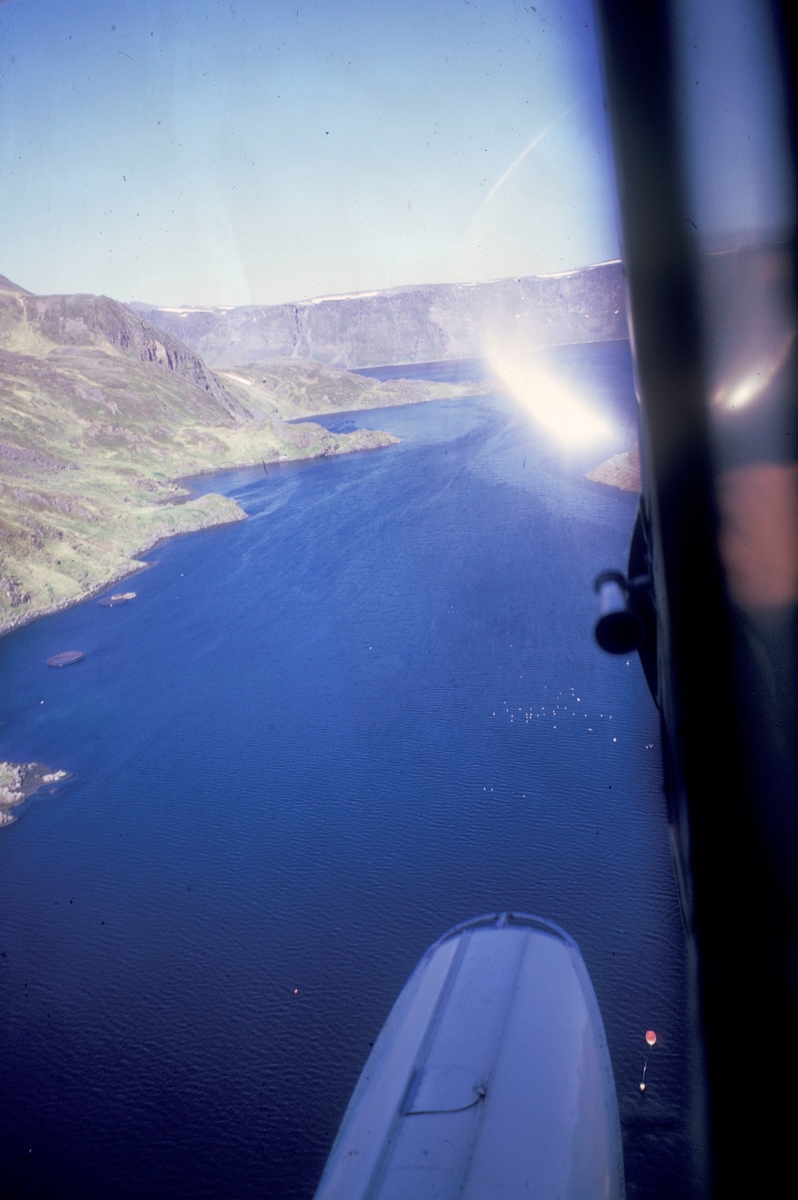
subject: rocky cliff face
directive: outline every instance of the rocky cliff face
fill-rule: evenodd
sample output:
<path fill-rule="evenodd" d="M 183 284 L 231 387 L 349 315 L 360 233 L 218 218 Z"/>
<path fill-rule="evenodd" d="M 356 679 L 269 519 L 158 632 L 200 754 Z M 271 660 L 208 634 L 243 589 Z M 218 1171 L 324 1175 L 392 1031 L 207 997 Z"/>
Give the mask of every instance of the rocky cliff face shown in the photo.
<path fill-rule="evenodd" d="M 427 285 L 346 296 L 325 297 L 293 304 L 223 308 L 157 308 L 139 304 L 131 306 L 156 328 L 181 340 L 212 365 L 252 364 L 289 356 L 349 368 L 485 356 L 494 342 L 529 350 L 551 345 L 621 339 L 627 336 L 622 269 L 617 261 L 554 276 L 535 276 L 472 284 Z"/>

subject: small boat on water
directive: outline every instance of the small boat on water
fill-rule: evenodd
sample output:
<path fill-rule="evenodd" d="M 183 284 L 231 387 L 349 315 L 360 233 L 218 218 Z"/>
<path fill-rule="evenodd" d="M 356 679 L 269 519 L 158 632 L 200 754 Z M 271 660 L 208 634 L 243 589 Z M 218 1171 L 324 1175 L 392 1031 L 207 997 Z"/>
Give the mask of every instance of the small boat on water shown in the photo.
<path fill-rule="evenodd" d="M 68 651 L 55 654 L 47 659 L 47 665 L 51 667 L 61 667 L 73 664 L 81 661 L 84 657 L 84 653 L 79 651 Z"/>
<path fill-rule="evenodd" d="M 392 1009 L 365 1066 L 345 1114 L 316 1195 L 317 1200 L 484 1200 L 488 1197 L 533 1197 L 537 1200 L 621 1200 L 625 1194 L 621 1136 L 614 1079 L 601 1016 L 588 973 L 575 941 L 557 925 L 529 914 L 501 913 L 473 919 L 451 929 L 425 953 Z"/>
<path fill-rule="evenodd" d="M 135 598 L 137 594 L 133 592 L 114 594 L 108 597 L 104 597 L 97 601 L 98 606 L 103 607 L 112 607 L 124 604 Z"/>

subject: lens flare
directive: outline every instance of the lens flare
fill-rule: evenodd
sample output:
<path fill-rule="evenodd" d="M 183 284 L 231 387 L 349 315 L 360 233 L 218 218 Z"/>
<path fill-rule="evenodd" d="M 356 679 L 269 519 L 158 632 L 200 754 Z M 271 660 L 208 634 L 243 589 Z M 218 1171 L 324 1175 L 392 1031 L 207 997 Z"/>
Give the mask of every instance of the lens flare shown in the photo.
<path fill-rule="evenodd" d="M 609 421 L 570 384 L 540 362 L 530 357 L 494 351 L 487 355 L 492 372 L 523 411 L 527 414 L 550 436 L 561 445 L 567 447 L 585 447 L 611 438 L 614 432 Z"/>
<path fill-rule="evenodd" d="M 763 395 L 786 363 L 795 338 L 794 330 L 785 338 L 775 352 L 761 358 L 749 366 L 747 370 L 741 371 L 715 388 L 712 399 L 715 407 L 730 412 L 744 408 Z"/>

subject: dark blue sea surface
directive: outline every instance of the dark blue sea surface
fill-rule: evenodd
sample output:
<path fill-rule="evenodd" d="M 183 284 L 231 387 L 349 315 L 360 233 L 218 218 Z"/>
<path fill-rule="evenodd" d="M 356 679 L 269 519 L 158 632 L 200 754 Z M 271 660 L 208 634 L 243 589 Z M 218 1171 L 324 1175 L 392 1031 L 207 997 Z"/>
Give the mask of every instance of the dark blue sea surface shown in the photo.
<path fill-rule="evenodd" d="M 393 431 L 403 442 L 380 451 L 207 477 L 194 485 L 236 497 L 250 519 L 159 545 L 148 557 L 153 565 L 128 582 L 138 599 L 114 609 L 88 602 L 1 638 L 0 758 L 42 761 L 75 774 L 56 794 L 35 796 L 0 835 L 0 1194 L 11 1198 L 310 1198 L 353 1086 L 389 1009 L 426 946 L 453 923 L 490 910 L 517 909 L 553 918 L 576 936 L 590 971 L 607 1029 L 623 1118 L 629 1196 L 688 1196 L 685 964 L 661 786 L 658 720 L 637 660 L 604 656 L 592 643 L 592 580 L 599 568 L 624 565 L 637 497 L 585 480 L 585 472 L 635 439 L 635 411 L 626 345 L 562 351 L 560 368 L 611 416 L 614 436 L 591 450 L 561 451 L 505 398 L 480 398 L 337 416 L 323 422 L 336 431 L 359 425 Z M 47 669 L 47 656 L 73 647 L 86 653 L 76 667 Z M 658 1031 L 643 1098 L 639 1090 L 648 1028 Z"/>

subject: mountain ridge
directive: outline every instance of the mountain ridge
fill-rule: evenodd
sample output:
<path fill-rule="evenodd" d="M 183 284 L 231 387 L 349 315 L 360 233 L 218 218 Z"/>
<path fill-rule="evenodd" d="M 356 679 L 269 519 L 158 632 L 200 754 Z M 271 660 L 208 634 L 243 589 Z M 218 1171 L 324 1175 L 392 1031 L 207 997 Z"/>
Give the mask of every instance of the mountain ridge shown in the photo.
<path fill-rule="evenodd" d="M 625 339 L 627 335 L 622 262 L 615 260 L 553 275 L 530 276 L 471 283 L 411 285 L 386 290 L 319 297 L 285 304 L 205 307 L 162 307 L 133 302 L 130 306 L 156 328 L 181 339 L 214 367 L 256 364 L 280 358 L 308 359 L 352 370 L 371 366 L 484 357 L 493 344 L 513 342 L 529 350 L 560 344 Z"/>
<path fill-rule="evenodd" d="M 72 347 L 85 349 L 91 347 L 106 351 L 110 347 L 135 356 L 143 363 L 156 363 L 203 390 L 237 422 L 243 423 L 253 416 L 204 363 L 200 357 L 167 331 L 157 330 L 145 319 L 123 304 L 106 296 L 75 294 L 37 296 L 13 285 L 0 291 L 0 343 L 5 351 L 49 356 L 55 351 L 64 355 Z M 4 285 L 11 282 L 0 276 Z"/>

